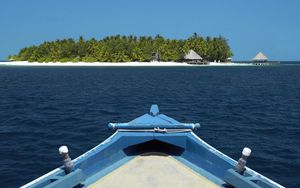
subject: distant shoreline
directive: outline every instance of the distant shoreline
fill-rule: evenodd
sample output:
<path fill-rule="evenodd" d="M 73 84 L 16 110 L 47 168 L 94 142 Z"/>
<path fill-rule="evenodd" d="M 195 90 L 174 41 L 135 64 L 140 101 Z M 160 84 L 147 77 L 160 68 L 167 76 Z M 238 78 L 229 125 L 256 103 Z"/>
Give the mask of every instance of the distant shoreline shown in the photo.
<path fill-rule="evenodd" d="M 189 64 L 185 62 L 180 63 L 178 62 L 93 62 L 89 63 L 85 62 L 63 62 L 65 63 L 57 62 L 51 62 L 45 63 L 22 61 L 13 61 L 9 62 L 0 62 L 0 65 L 11 66 L 86 66 L 113 67 L 118 67 L 122 66 L 127 67 L 151 67 L 151 66 L 155 67 L 156 66 L 164 67 L 190 66 L 188 67 L 197 66 L 205 67 L 210 66 L 253 66 L 252 64 L 244 63 L 230 63 L 232 62 L 227 63 L 223 63 L 211 62 L 207 65 L 199 65 Z"/>

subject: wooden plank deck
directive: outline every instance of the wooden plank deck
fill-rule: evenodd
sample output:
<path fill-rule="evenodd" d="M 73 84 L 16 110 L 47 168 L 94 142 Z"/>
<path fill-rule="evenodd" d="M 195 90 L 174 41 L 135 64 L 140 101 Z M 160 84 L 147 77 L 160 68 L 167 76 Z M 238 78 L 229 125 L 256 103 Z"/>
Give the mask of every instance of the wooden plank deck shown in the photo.
<path fill-rule="evenodd" d="M 134 188 L 154 188 L 152 187 L 161 188 L 165 188 L 169 187 L 176 188 L 197 188 L 201 187 L 210 188 L 215 188 L 220 187 L 203 176 L 195 172 L 191 169 L 178 161 L 172 157 L 159 153 L 150 153 L 142 155 L 136 157 L 127 163 L 97 181 L 89 186 L 91 188 Z"/>

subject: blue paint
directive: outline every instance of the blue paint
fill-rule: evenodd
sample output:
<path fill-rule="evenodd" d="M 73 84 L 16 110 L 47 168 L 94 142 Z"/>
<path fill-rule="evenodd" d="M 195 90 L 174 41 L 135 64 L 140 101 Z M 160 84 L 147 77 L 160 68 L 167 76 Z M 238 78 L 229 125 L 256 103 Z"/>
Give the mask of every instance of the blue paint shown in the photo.
<path fill-rule="evenodd" d="M 81 170 L 80 169 L 76 169 L 76 170 L 66 175 L 62 178 L 60 178 L 57 180 L 53 182 L 46 186 L 45 187 L 45 188 L 49 188 L 68 187 L 73 187 L 79 184 L 84 180 L 84 175 L 83 175 Z"/>
<path fill-rule="evenodd" d="M 236 161 L 232 160 L 205 143 L 192 133 L 192 127 L 187 132 L 185 125 L 173 119 L 162 114 L 158 114 L 158 106 L 152 106 L 150 113 L 152 115 L 146 114 L 126 124 L 128 125 L 135 126 L 135 130 L 118 131 L 104 142 L 85 154 L 74 160 L 74 171 L 66 175 L 62 171 L 62 167 L 55 173 L 49 175 L 39 180 L 35 183 L 26 187 L 33 188 L 46 186 L 49 187 L 72 187 L 78 185 L 86 187 L 124 164 L 136 156 L 140 150 L 144 152 L 156 150 L 174 156 L 179 161 L 186 165 L 195 171 L 218 185 L 223 186 L 226 182 L 237 187 L 260 188 L 274 188 L 278 187 L 275 183 L 271 182 L 262 176 L 258 177 L 254 171 L 248 170 L 244 176 L 237 174 L 233 170 Z M 152 126 L 147 127 L 146 131 L 135 125 L 135 123 L 147 125 L 160 125 L 167 120 L 166 126 L 171 129 L 164 132 L 154 132 Z M 177 129 L 175 133 L 172 131 L 174 122 L 176 127 L 180 125 L 183 129 Z M 157 117 L 160 119 L 152 119 Z"/>
<path fill-rule="evenodd" d="M 158 105 L 155 104 L 151 106 L 150 111 L 150 115 L 155 116 L 157 116 L 159 112 L 159 110 Z"/>
<path fill-rule="evenodd" d="M 174 119 L 167 116 L 163 114 L 159 114 L 158 106 L 156 105 L 152 105 L 150 110 L 150 114 L 145 114 L 127 123 L 109 123 L 108 125 L 109 129 L 141 129 L 158 128 L 162 129 L 166 128 L 173 129 L 192 129 L 192 130 L 200 128 L 200 124 L 198 123 L 181 123 Z"/>
<path fill-rule="evenodd" d="M 127 156 L 118 161 L 112 164 L 106 168 L 105 168 L 102 170 L 95 173 L 87 179 L 84 183 L 87 185 L 91 184 L 99 179 L 103 177 L 109 173 L 113 171 L 119 167 L 130 161 L 130 160 L 134 158 L 133 156 Z"/>
<path fill-rule="evenodd" d="M 262 179 L 255 177 L 250 176 L 246 177 L 245 176 L 240 174 L 234 170 L 233 169 L 229 169 L 226 173 L 224 180 L 226 182 L 229 184 L 234 186 L 234 187 L 253 188 L 258 188 L 262 187 L 266 188 L 270 188 L 274 187 L 273 185 L 266 181 Z"/>

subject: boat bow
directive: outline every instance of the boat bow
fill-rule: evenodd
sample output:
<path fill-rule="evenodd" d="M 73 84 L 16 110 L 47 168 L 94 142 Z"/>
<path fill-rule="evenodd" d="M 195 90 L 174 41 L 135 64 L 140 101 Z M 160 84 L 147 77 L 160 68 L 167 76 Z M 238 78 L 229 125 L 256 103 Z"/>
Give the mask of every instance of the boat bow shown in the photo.
<path fill-rule="evenodd" d="M 94 148 L 73 160 L 74 168 L 70 173 L 66 173 L 64 167 L 62 166 L 43 176 L 23 186 L 32 188 L 43 187 L 51 188 L 58 187 L 141 187 L 206 187 L 212 188 L 216 187 L 271 188 L 282 187 L 282 186 L 247 167 L 245 172 L 242 175 L 234 170 L 237 162 L 214 148 L 195 135 L 192 131 L 200 127 L 200 123 L 182 123 L 165 115 L 160 113 L 157 105 L 152 105 L 150 112 L 135 119 L 127 123 L 109 123 L 109 128 L 117 131 L 112 136 Z"/>
<path fill-rule="evenodd" d="M 154 129 L 158 130 L 163 129 L 189 129 L 194 130 L 200 128 L 200 124 L 198 123 L 181 123 L 178 121 L 163 114 L 159 114 L 159 109 L 157 105 L 152 105 L 149 113 L 143 115 L 127 123 L 109 123 L 108 125 L 109 129 L 115 130 L 120 129 L 136 130 L 143 129 Z"/>

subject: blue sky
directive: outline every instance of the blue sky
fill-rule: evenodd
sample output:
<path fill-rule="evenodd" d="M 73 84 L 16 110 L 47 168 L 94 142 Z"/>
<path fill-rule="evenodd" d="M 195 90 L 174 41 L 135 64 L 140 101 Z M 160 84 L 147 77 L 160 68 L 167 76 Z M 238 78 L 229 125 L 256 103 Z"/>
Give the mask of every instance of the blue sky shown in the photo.
<path fill-rule="evenodd" d="M 263 52 L 272 60 L 300 60 L 300 0 L 294 0 L 208 0 L 204 1 L 200 0 L 131 0 L 62 0 L 0 0 L 0 59 L 4 59 L 10 54 L 16 53 L 23 47 L 30 45 L 39 44 L 45 41 L 72 37 L 77 39 L 81 35 L 85 38 L 93 38 L 100 39 L 108 35 L 120 34 L 125 35 L 153 35 L 160 34 L 165 37 L 180 39 L 186 38 L 196 32 L 203 36 L 224 36 L 228 41 L 234 53 L 234 60 L 249 60 L 259 51 Z"/>

